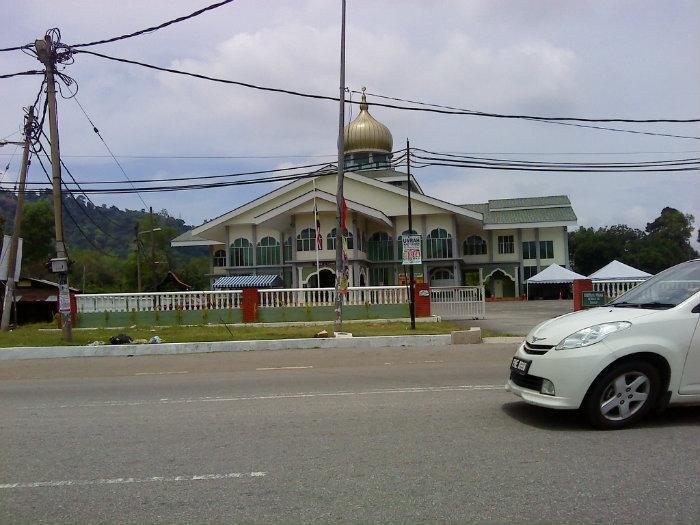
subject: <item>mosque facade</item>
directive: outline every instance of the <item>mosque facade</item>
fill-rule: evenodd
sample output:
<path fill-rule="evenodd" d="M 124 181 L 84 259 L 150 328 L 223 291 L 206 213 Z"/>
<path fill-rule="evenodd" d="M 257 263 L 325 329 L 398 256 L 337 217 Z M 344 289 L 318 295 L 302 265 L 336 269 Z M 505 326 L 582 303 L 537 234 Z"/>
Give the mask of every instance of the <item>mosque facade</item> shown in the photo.
<path fill-rule="evenodd" d="M 391 131 L 371 115 L 364 94 L 359 114 L 345 129 L 345 168 L 344 191 L 347 207 L 347 229 L 346 236 L 350 286 L 400 285 L 406 282 L 406 268 L 402 264 L 401 237 L 410 233 L 421 235 L 422 264 L 414 267 L 417 281 L 428 282 L 432 286 L 485 285 L 487 296 L 498 298 L 522 294 L 524 280 L 553 263 L 569 268 L 568 229 L 576 225 L 577 219 L 568 196 L 562 195 L 495 199 L 482 203 L 455 204 L 431 197 L 414 178 L 394 168 L 392 160 L 393 141 Z M 208 246 L 210 251 L 210 276 L 213 287 L 224 277 L 238 277 L 242 280 L 271 282 L 271 275 L 286 288 L 333 287 L 335 283 L 336 192 L 337 174 L 319 170 L 318 175 L 296 180 L 188 231 L 173 240 L 172 246 Z M 409 183 L 411 188 L 413 232 L 409 232 L 407 202 Z"/>

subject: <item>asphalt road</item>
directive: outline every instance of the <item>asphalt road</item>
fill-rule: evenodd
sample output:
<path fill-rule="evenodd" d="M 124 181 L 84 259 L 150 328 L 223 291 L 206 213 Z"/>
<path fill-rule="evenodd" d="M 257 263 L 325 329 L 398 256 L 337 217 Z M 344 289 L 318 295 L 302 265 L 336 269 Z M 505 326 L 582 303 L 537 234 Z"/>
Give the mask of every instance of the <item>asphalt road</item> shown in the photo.
<path fill-rule="evenodd" d="M 330 350 L 0 362 L 0 523 L 303 522 L 425 522 L 446 521 L 551 522 L 700 522 L 700 409 L 675 409 L 631 431 L 605 432 L 589 430 L 575 412 L 552 412 L 527 406 L 502 389 L 513 345 L 477 345 L 460 347 L 363 350 Z"/>

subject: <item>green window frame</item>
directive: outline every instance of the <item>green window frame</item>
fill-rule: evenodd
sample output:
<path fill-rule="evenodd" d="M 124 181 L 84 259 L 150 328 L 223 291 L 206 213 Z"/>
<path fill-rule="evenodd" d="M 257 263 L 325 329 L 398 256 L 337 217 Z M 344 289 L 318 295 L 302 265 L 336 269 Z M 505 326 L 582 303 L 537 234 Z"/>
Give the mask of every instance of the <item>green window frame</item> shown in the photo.
<path fill-rule="evenodd" d="M 391 236 L 385 231 L 374 232 L 370 238 L 368 244 L 368 259 L 371 261 L 389 261 L 394 259 L 393 250 L 393 242 Z"/>
<path fill-rule="evenodd" d="M 269 266 L 274 265 L 280 265 L 280 244 L 273 236 L 265 236 L 258 242 L 257 251 L 257 265 Z"/>
<path fill-rule="evenodd" d="M 253 266 L 253 247 L 249 240 L 245 238 L 237 238 L 230 246 L 231 258 L 230 256 L 231 266 L 238 267 Z"/>
<path fill-rule="evenodd" d="M 431 231 L 427 238 L 427 259 L 453 258 L 452 243 L 452 235 L 442 228 L 436 228 Z"/>

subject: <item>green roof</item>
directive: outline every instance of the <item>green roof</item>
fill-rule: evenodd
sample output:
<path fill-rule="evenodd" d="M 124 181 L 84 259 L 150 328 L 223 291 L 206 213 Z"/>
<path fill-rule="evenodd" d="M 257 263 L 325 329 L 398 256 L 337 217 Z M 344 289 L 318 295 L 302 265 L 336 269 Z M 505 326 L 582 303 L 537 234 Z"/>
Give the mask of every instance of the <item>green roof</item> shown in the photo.
<path fill-rule="evenodd" d="M 462 207 L 484 214 L 484 225 L 495 224 L 510 224 L 575 222 L 577 219 L 568 197 L 564 195 L 507 199 L 495 199 L 485 203 L 462 204 Z"/>
<path fill-rule="evenodd" d="M 564 195 L 559 195 L 555 196 L 531 197 L 524 198 L 498 199 L 489 200 L 489 210 L 497 210 L 517 208 L 525 208 L 547 206 L 570 206 L 571 203 L 568 197 Z"/>

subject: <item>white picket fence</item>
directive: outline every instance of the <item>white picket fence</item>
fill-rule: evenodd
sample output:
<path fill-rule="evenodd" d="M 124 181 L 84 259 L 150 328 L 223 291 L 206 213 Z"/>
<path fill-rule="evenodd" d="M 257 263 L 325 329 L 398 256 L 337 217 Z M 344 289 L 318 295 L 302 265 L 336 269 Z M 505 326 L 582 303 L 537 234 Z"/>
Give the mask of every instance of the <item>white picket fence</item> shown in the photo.
<path fill-rule="evenodd" d="M 592 283 L 594 291 L 604 291 L 607 297 L 615 298 L 630 290 L 646 280 L 641 279 L 639 280 L 601 280 L 599 281 L 593 280 Z"/>
<path fill-rule="evenodd" d="M 446 320 L 469 319 L 481 319 L 485 318 L 485 292 L 483 286 L 461 286 L 457 287 L 430 287 L 431 315 L 437 315 Z"/>
<path fill-rule="evenodd" d="M 78 313 L 119 312 L 143 312 L 177 310 L 194 310 L 239 308 L 241 304 L 242 292 L 238 290 L 230 290 L 226 291 L 198 291 L 176 292 L 134 293 L 93 294 L 82 294 L 76 295 Z"/>
<path fill-rule="evenodd" d="M 223 291 L 204 291 L 136 293 L 90 294 L 76 295 L 78 313 L 119 312 L 143 312 L 177 310 L 230 309 L 241 307 L 242 294 L 241 290 L 227 290 Z M 267 289 L 259 290 L 259 307 L 311 307 L 335 305 L 335 290 L 331 288 L 296 288 L 294 289 Z M 403 286 L 381 286 L 379 287 L 350 287 L 344 301 L 348 305 L 363 305 L 404 304 L 408 303 L 408 289 Z"/>

